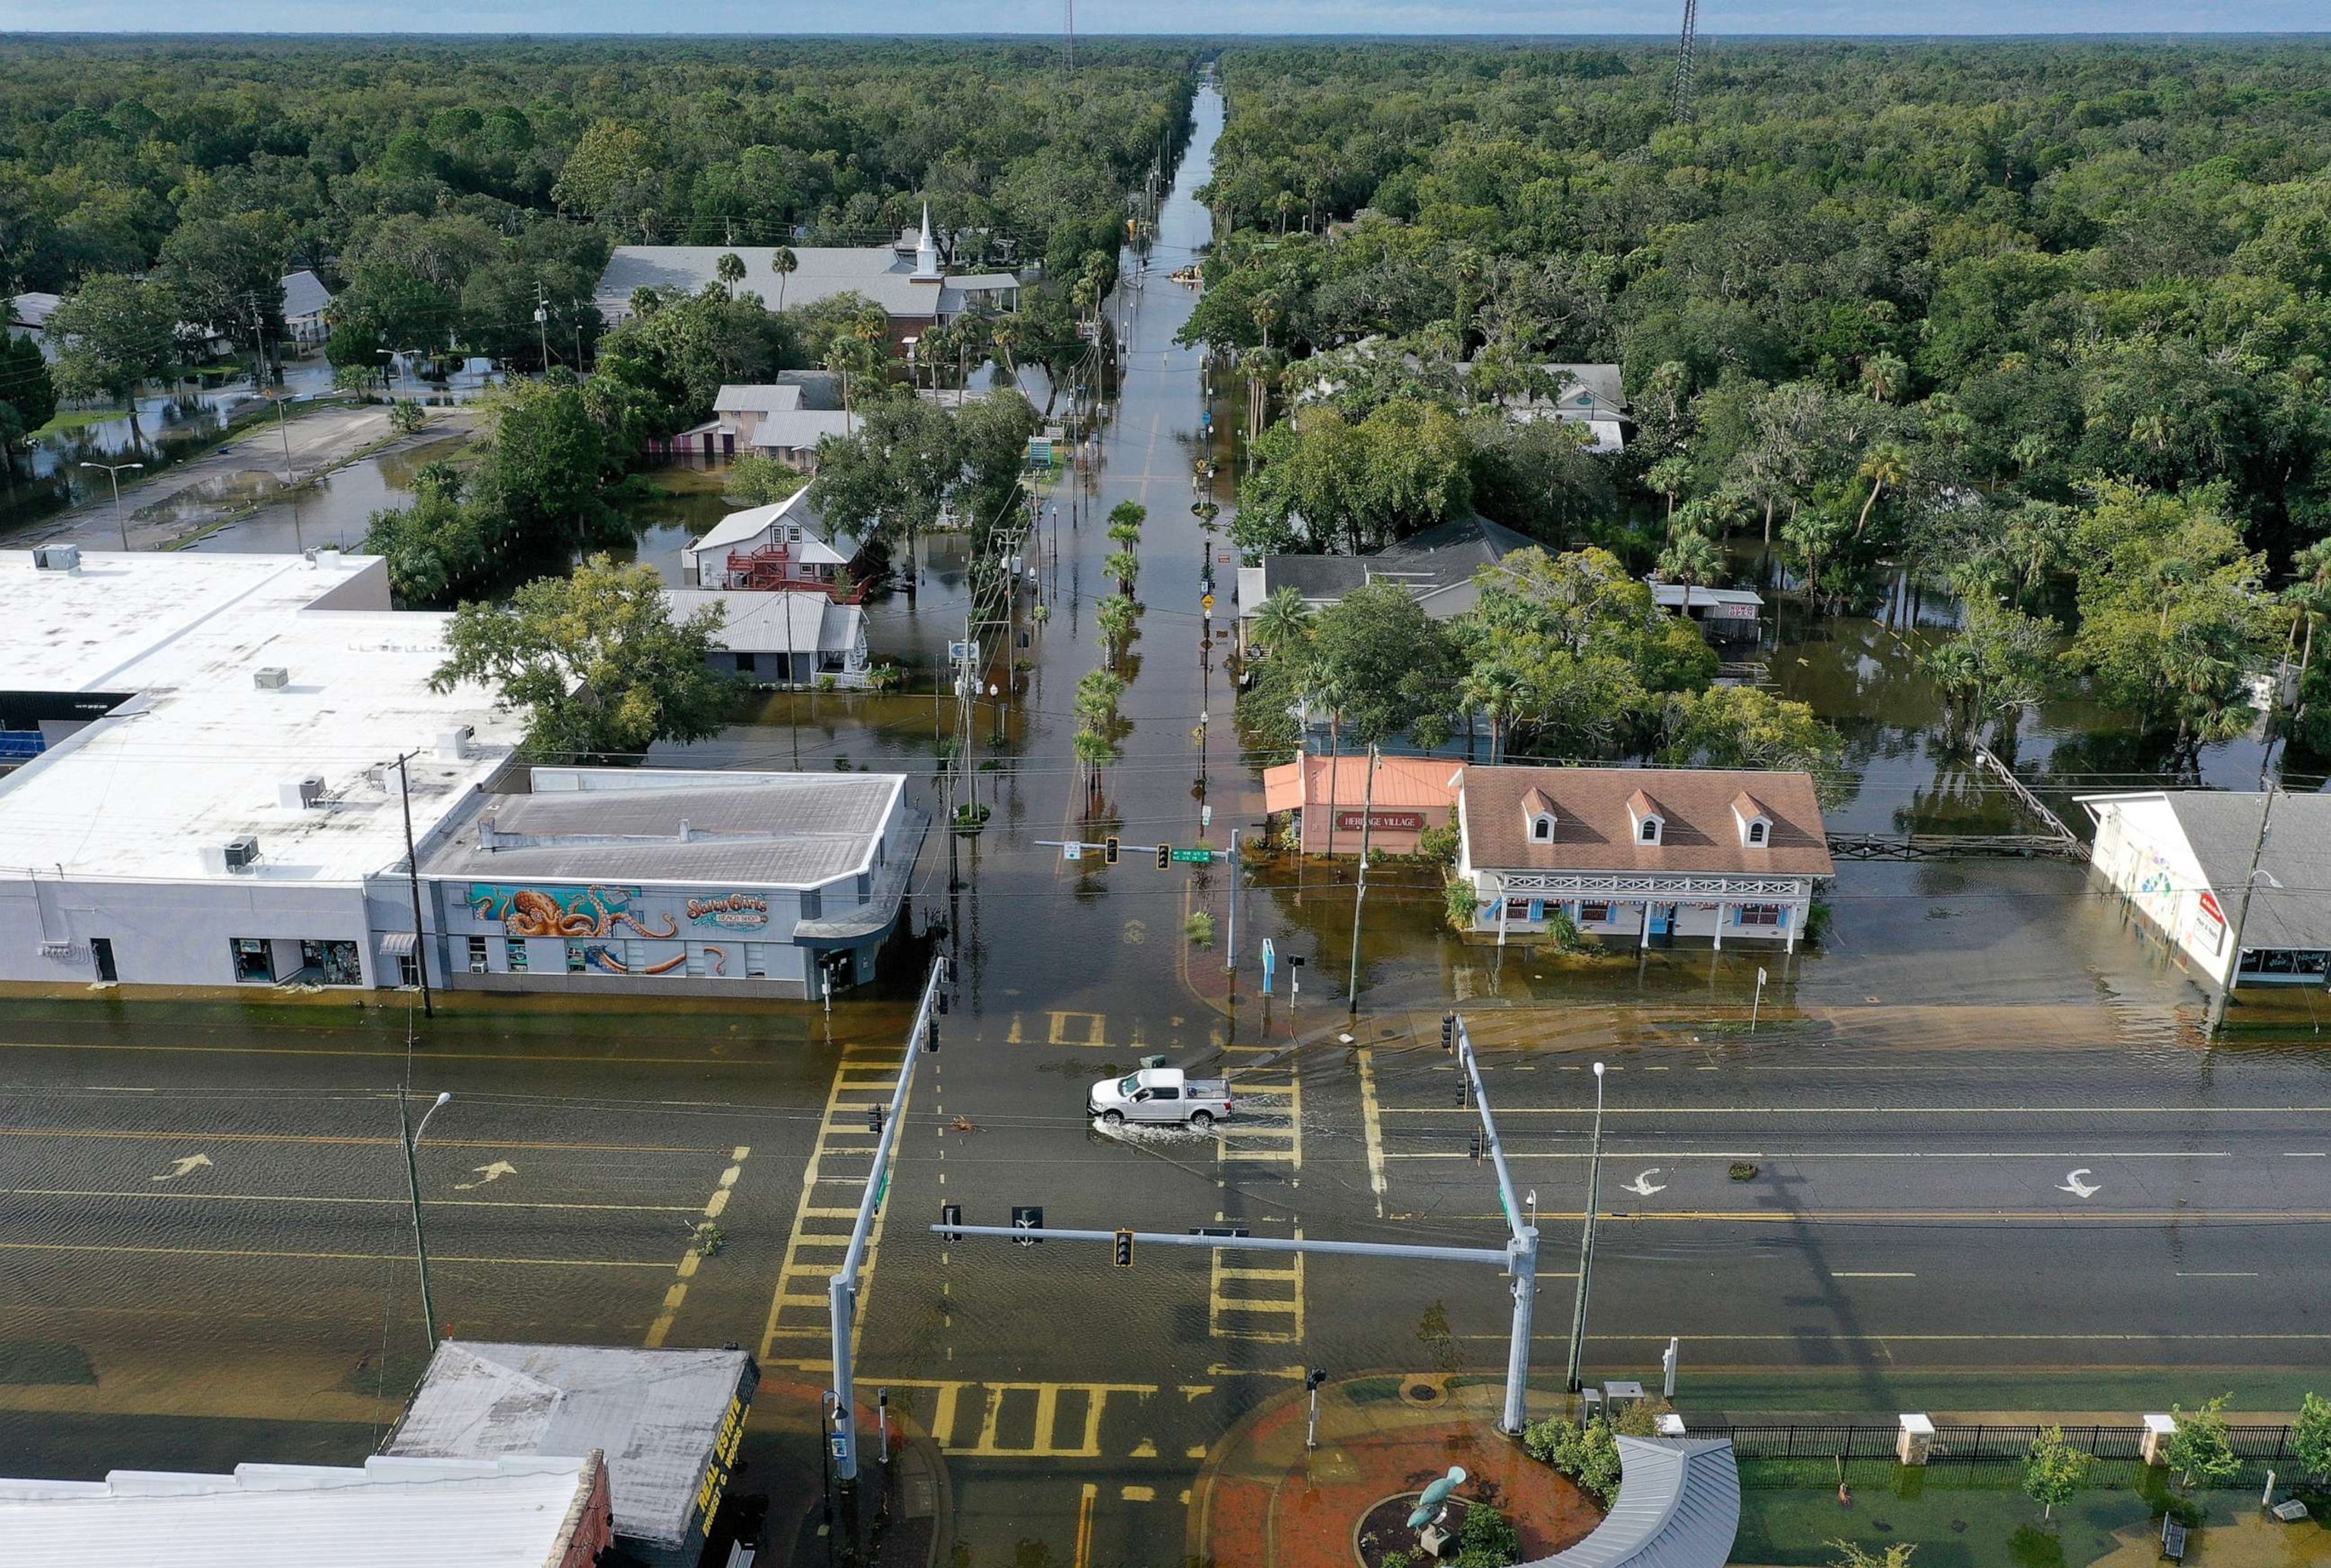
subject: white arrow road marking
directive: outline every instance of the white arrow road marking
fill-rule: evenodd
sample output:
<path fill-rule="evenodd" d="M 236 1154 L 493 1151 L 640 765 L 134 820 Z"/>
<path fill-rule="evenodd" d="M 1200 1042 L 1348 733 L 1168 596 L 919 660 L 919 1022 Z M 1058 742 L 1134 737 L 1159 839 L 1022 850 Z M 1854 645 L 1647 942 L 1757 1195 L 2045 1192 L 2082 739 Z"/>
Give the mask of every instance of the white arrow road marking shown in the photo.
<path fill-rule="evenodd" d="M 1660 1167 L 1650 1167 L 1640 1173 L 1632 1183 L 1622 1184 L 1622 1189 L 1643 1197 L 1648 1197 L 1667 1189 L 1665 1184 L 1653 1184 L 1649 1180 Z"/>
<path fill-rule="evenodd" d="M 196 1168 L 212 1166 L 213 1163 L 207 1155 L 198 1154 L 176 1159 L 172 1172 L 152 1177 L 153 1182 L 166 1182 L 182 1178 L 189 1174 Z"/>
<path fill-rule="evenodd" d="M 455 1184 L 454 1191 L 468 1191 L 493 1182 L 507 1174 L 516 1174 L 516 1167 L 508 1162 L 499 1160 L 491 1164 L 472 1168 L 482 1178 L 479 1182 Z"/>
<path fill-rule="evenodd" d="M 2088 1167 L 2081 1167 L 2069 1172 L 2066 1182 L 2059 1185 L 2057 1189 L 2084 1199 L 2088 1198 L 2101 1191 L 2100 1185 L 2086 1183 L 2081 1179 L 2091 1173 Z"/>

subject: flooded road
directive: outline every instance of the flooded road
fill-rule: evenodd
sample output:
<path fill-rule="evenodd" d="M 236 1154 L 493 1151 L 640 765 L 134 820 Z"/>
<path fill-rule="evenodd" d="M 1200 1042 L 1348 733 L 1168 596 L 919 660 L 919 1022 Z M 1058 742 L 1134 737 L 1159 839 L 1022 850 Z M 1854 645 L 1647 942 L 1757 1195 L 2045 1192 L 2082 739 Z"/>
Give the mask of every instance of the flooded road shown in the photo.
<path fill-rule="evenodd" d="M 1193 301 L 1165 277 L 1206 242 L 1201 185 L 1223 111 L 1206 91 L 1140 287 L 1112 302 L 1128 333 L 1123 393 L 1085 466 L 1044 501 L 1042 621 L 1008 697 L 976 714 L 985 832 L 926 846 L 896 972 L 880 993 L 834 1008 L 456 1000 L 406 1052 L 403 1004 L 0 1002 L 0 1449 L 20 1473 L 90 1476 L 112 1467 L 224 1468 L 243 1459 L 356 1463 L 385 1436 L 425 1354 L 393 1090 L 454 1094 L 418 1156 L 440 1327 L 472 1338 L 746 1345 L 765 1366 L 745 1485 L 778 1499 L 777 1556 L 823 1562 L 816 1395 L 830 1375 L 822 1300 L 867 1081 L 896 1068 L 920 941 L 959 959 L 942 1051 L 923 1060 L 861 1302 L 858 1382 L 943 1456 L 960 1568 L 1087 1568 L 1192 1556 L 1192 1493 L 1225 1433 L 1318 1366 L 1496 1384 L 1505 1364 L 1508 1285 L 1494 1271 L 1146 1250 L 1124 1270 L 1100 1247 L 942 1244 L 927 1228 L 948 1201 L 987 1224 L 1033 1203 L 1056 1225 L 1491 1244 L 1500 1223 L 1436 1039 L 1442 1007 L 1464 1007 L 1546 1246 L 1531 1413 L 1547 1412 L 1561 1378 L 1593 1060 L 1611 1064 L 1606 1220 L 1587 1347 L 1594 1376 L 1651 1377 L 1667 1335 L 1684 1338 L 1686 1408 L 2140 1410 L 2234 1389 L 2245 1407 L 2288 1409 L 2322 1349 L 2312 1311 L 2331 1231 L 2331 1081 L 2307 1046 L 2196 1049 L 2186 1026 L 2196 996 L 2068 866 L 2035 862 L 1843 868 L 1828 940 L 1796 957 L 1679 951 L 1565 958 L 1456 942 L 1425 868 L 1390 866 L 1367 905 L 1359 1009 L 1345 995 L 1353 894 L 1342 873 L 1254 857 L 1236 912 L 1241 974 L 1224 970 L 1234 889 L 1226 866 L 1066 863 L 1042 839 L 1223 846 L 1261 810 L 1200 600 L 1211 552 L 1223 630 L 1235 576 L 1190 511 L 1209 395 L 1201 357 L 1172 342 Z M 658 751 L 665 763 L 906 770 L 929 806 L 950 712 L 920 692 L 770 695 L 715 741 Z M 1126 499 L 1146 507 L 1121 746 L 1091 800 L 1070 759 L 1075 682 L 1102 662 L 1107 511 Z M 1108 1136 L 1084 1116 L 1085 1086 L 1152 1055 L 1232 1074 L 1241 1114 L 1212 1136 Z M 875 651 L 929 671 L 960 632 L 968 584 L 961 540 L 926 541 L 918 594 L 876 603 Z M 661 565 L 725 508 L 705 489 L 661 503 L 638 549 Z M 1790 679 L 1876 685 L 1873 647 L 1837 634 Z M 1257 995 L 1253 956 L 1262 936 L 1310 961 L 1299 994 Z M 1872 728 L 1860 813 L 1897 810 L 1918 776 L 1881 784 L 1879 759 L 1911 752 Z M 689 1240 L 715 1190 L 726 1193 L 718 1255 L 690 1258 Z M 1772 971 L 1756 1035 L 1744 1017 L 1759 967 Z"/>

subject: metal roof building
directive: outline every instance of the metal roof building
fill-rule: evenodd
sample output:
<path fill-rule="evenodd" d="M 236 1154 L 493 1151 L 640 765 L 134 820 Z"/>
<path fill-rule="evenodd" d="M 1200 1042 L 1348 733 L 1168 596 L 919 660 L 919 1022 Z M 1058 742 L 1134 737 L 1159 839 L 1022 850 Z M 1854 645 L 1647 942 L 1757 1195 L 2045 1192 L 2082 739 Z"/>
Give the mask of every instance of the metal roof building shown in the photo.
<path fill-rule="evenodd" d="M 423 892 L 448 941 L 459 988 L 510 991 L 576 990 L 733 995 L 753 992 L 807 998 L 872 979 L 874 955 L 899 917 L 928 818 L 908 805 L 904 774 L 535 767 L 528 793 L 478 797 L 478 810 L 422 851 Z"/>
<path fill-rule="evenodd" d="M 230 1476 L 117 1470 L 101 1482 L 0 1480 L 0 1559 L 14 1568 L 89 1568 L 94 1564 L 168 1564 L 170 1568 L 589 1568 L 611 1540 L 605 1467 L 596 1451 L 571 1457 L 448 1460 L 375 1457 L 359 1468 L 242 1464 Z"/>
<path fill-rule="evenodd" d="M 1524 1568 L 1721 1568 L 1729 1559 L 1740 1516 L 1740 1487 L 1731 1444 L 1727 1440 L 1645 1439 L 1617 1437 L 1622 1473 L 1619 1492 L 1606 1518 L 1585 1540 Z"/>
<path fill-rule="evenodd" d="M 385 1447 L 388 1455 L 418 1459 L 494 1459 L 534 1456 L 554 1458 L 603 1451 L 609 1478 L 615 1538 L 626 1553 L 655 1564 L 692 1565 L 705 1544 L 731 1472 L 759 1373 L 749 1354 L 740 1350 L 670 1350 L 449 1341 L 440 1344 L 422 1384 Z"/>

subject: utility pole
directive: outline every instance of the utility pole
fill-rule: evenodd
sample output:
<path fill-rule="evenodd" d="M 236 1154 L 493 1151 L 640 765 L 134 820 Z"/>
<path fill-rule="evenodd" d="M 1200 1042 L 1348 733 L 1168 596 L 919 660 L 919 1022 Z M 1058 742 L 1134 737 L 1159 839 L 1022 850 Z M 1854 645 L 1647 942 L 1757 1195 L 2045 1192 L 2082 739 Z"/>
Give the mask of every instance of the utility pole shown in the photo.
<path fill-rule="evenodd" d="M 427 947 L 417 870 L 417 855 L 412 824 L 407 760 L 418 753 L 402 753 L 397 759 L 404 834 L 407 850 L 408 877 L 414 930 L 414 959 L 425 1017 L 433 1019 L 433 1005 L 427 971 Z"/>
<path fill-rule="evenodd" d="M 1242 882 L 1240 830 L 1233 827 L 1231 831 L 1227 862 L 1230 870 L 1229 903 L 1225 969 L 1234 972 L 1236 968 L 1237 941 L 1237 918 Z"/>
<path fill-rule="evenodd" d="M 408 1184 L 425 1334 L 432 1353 L 437 1348 L 436 1324 L 429 1280 L 428 1262 L 417 1179 L 416 1147 L 430 1119 L 453 1098 L 450 1092 L 441 1092 L 418 1127 L 408 1128 L 407 1097 L 410 1084 L 398 1091 L 401 1141 L 408 1174 Z M 411 1047 L 410 1022 L 408 1018 L 408 1076 Z"/>
<path fill-rule="evenodd" d="M 547 290 L 544 285 L 538 281 L 538 302 L 534 314 L 534 319 L 538 328 L 543 368 L 546 375 L 550 366 L 550 358 L 547 348 Z M 580 374 L 579 358 L 576 374 Z"/>
<path fill-rule="evenodd" d="M 1362 915 L 1367 886 L 1368 861 L 1371 839 L 1373 785 L 1377 765 L 1377 746 L 1372 743 L 1369 748 L 1364 800 L 1362 841 L 1358 881 L 1356 894 L 1347 993 L 1349 1012 L 1356 1016 L 1357 1008 L 1357 984 L 1360 964 L 1362 931 Z M 1331 827 L 1334 814 L 1334 797 L 1338 792 L 1331 786 L 1330 793 Z"/>
<path fill-rule="evenodd" d="M 1603 1099 L 1604 1065 L 1600 1060 L 1594 1064 L 1596 1097 L 1589 1168 L 1589 1181 L 1582 1231 L 1579 1269 L 1575 1301 L 1566 1378 L 1566 1389 L 1575 1394 L 1581 1388 L 1581 1366 L 1592 1270 L 1592 1252 L 1599 1200 L 1599 1167 L 1602 1146 L 1602 1120 Z"/>
<path fill-rule="evenodd" d="M 2210 1001 L 2205 1034 L 2213 1040 L 2221 1031 L 2230 1003 L 2231 993 L 2239 982 L 2242 953 L 2242 936 L 2252 893 L 2260 871 L 2263 851 L 2269 840 L 2271 813 L 2278 787 L 2269 778 L 2263 781 L 2261 813 L 2248 870 L 2237 897 L 2231 929 L 2231 953 L 2228 972 Z"/>
<path fill-rule="evenodd" d="M 130 548 L 121 509 L 119 488 L 119 472 L 128 470 L 143 470 L 143 463 L 107 464 L 82 461 L 78 466 L 86 469 L 98 469 L 108 472 L 111 482 L 112 504 L 122 549 L 126 552 Z"/>

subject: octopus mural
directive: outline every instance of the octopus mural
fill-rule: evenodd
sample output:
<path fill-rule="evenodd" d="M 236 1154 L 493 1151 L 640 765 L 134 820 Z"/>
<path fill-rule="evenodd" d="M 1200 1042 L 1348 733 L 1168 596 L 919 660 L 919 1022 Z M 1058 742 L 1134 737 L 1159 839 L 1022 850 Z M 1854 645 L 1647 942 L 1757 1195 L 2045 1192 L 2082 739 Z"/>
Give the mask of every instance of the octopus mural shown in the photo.
<path fill-rule="evenodd" d="M 498 921 L 507 936 L 517 937 L 610 937 L 627 928 L 633 935 L 650 939 L 669 939 L 678 935 L 677 922 L 667 913 L 663 930 L 651 929 L 626 908 L 640 894 L 639 889 L 602 886 L 529 888 L 472 884 L 469 891 L 469 904 L 475 918 Z"/>

